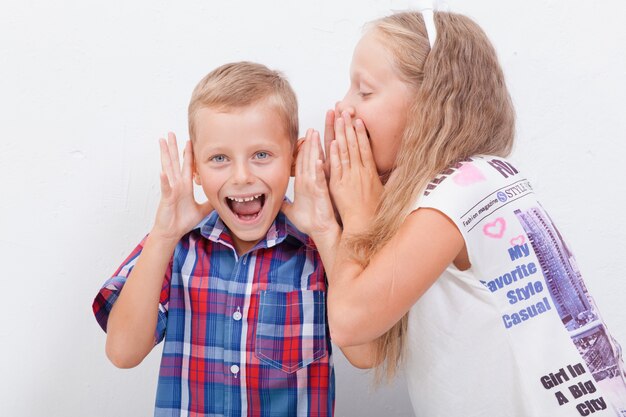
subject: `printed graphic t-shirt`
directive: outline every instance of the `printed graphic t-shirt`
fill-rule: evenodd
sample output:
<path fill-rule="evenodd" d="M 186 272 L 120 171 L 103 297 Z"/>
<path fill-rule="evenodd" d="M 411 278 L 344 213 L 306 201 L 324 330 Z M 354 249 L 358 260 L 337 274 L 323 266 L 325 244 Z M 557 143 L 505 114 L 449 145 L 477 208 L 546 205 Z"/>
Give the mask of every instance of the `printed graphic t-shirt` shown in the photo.
<path fill-rule="evenodd" d="M 409 311 L 407 378 L 411 400 L 417 416 L 517 417 L 606 416 L 626 417 L 626 378 L 619 345 L 611 337 L 584 283 L 573 256 L 555 225 L 536 199 L 529 181 L 508 161 L 498 157 L 478 156 L 456 164 L 430 183 L 413 208 L 433 208 L 439 210 L 454 222 L 464 237 L 471 265 L 470 269 L 461 271 L 452 264 Z"/>

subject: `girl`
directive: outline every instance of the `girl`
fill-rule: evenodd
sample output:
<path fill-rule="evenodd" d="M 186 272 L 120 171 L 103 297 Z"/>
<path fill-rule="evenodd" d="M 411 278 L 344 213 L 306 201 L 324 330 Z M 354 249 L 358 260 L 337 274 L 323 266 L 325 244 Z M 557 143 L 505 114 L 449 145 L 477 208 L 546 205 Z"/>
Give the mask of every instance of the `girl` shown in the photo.
<path fill-rule="evenodd" d="M 469 18 L 451 13 L 406 12 L 393 15 L 371 23 L 355 49 L 350 70 L 351 83 L 345 98 L 326 116 L 326 140 L 329 145 L 329 184 L 325 179 L 318 133 L 310 129 L 297 160 L 294 204 L 283 207 L 293 222 L 312 237 L 328 270 L 328 318 L 333 340 L 357 367 L 376 367 L 391 376 L 402 363 L 415 413 L 420 416 L 626 416 L 626 382 L 620 347 L 610 336 L 586 288 L 568 246 L 536 198 L 529 181 L 506 158 L 513 145 L 514 111 L 495 52 L 482 30 Z M 341 229 L 335 220 L 331 198 L 343 224 Z"/>

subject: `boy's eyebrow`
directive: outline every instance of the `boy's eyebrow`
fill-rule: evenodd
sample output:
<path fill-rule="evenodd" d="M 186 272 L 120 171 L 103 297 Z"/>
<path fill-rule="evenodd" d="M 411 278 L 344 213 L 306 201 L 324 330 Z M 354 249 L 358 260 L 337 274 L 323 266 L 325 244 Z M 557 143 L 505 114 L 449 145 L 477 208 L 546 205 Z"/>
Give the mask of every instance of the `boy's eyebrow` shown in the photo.
<path fill-rule="evenodd" d="M 247 141 L 246 149 L 263 148 L 277 148 L 280 146 L 275 140 L 267 138 L 252 138 Z M 203 154 L 210 153 L 227 153 L 233 149 L 228 146 L 219 144 L 211 145 L 213 144 L 208 144 L 200 149 L 198 152 Z"/>
<path fill-rule="evenodd" d="M 198 153 L 207 153 L 222 152 L 228 150 L 228 149 L 223 146 L 219 145 L 208 145 L 201 147 L 198 151 Z"/>

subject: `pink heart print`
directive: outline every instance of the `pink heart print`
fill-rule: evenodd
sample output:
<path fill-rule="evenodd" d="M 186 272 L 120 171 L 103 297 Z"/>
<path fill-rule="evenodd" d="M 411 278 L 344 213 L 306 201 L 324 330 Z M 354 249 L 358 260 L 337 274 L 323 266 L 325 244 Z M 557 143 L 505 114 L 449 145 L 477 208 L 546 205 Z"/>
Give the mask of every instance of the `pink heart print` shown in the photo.
<path fill-rule="evenodd" d="M 504 234 L 506 227 L 506 223 L 504 218 L 499 218 L 495 219 L 492 223 L 488 223 L 483 227 L 483 231 L 485 235 L 493 238 L 501 239 Z"/>
<path fill-rule="evenodd" d="M 524 244 L 525 242 L 525 237 L 522 235 L 520 235 L 510 240 L 511 245 L 514 246 L 520 246 Z"/>
<path fill-rule="evenodd" d="M 464 186 L 468 186 L 475 183 L 480 182 L 485 180 L 485 178 L 481 171 L 472 164 L 470 163 L 463 163 L 458 170 L 457 174 L 453 176 L 453 180 L 457 185 Z"/>

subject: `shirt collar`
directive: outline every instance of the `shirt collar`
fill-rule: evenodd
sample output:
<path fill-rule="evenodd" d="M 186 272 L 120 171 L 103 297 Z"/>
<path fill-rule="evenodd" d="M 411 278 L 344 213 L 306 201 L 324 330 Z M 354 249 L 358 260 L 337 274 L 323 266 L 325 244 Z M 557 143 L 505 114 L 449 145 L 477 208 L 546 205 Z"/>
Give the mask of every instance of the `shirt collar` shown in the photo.
<path fill-rule="evenodd" d="M 270 248 L 285 241 L 291 242 L 300 245 L 313 245 L 309 236 L 298 230 L 287 218 L 282 212 L 279 212 L 267 232 L 265 238 L 258 243 L 255 248 L 263 247 Z M 199 230 L 202 236 L 212 241 L 222 243 L 232 247 L 233 243 L 230 232 L 219 216 L 217 211 L 213 211 L 196 226 L 195 225 L 194 230 Z"/>

